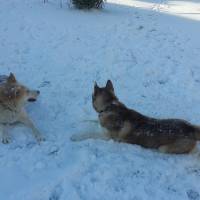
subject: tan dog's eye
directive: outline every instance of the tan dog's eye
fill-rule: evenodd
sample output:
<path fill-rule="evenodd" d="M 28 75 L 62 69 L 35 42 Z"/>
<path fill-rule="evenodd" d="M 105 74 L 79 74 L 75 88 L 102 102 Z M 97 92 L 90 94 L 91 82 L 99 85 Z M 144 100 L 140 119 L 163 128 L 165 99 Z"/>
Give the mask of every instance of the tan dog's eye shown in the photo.
<path fill-rule="evenodd" d="M 16 92 L 16 96 L 19 96 L 20 95 L 20 91 L 18 89 Z"/>

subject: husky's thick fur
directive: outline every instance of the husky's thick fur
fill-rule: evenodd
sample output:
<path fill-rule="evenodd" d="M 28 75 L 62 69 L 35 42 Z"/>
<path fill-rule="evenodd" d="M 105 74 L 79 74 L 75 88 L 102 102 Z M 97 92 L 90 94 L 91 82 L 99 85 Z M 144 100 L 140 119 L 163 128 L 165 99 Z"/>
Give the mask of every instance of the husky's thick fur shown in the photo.
<path fill-rule="evenodd" d="M 3 143 L 8 143 L 10 139 L 10 138 L 7 131 L 8 126 L 18 122 L 23 124 L 28 127 L 32 129 L 32 132 L 39 143 L 43 138 L 28 116 L 24 108 L 25 104 L 29 101 L 36 101 L 39 94 L 39 91 L 35 90 L 31 90 L 26 87 L 18 82 L 13 74 L 12 73 L 8 76 L 0 76 L 0 139 L 1 139 Z"/>
<path fill-rule="evenodd" d="M 128 108 L 122 103 L 118 99 L 115 94 L 112 82 L 109 80 L 104 88 L 100 88 L 95 82 L 94 91 L 92 98 L 93 102 L 93 106 L 96 111 L 99 115 L 99 119 L 101 126 L 106 129 L 106 133 L 102 136 L 93 135 L 91 134 L 79 137 L 80 138 L 73 138 L 80 140 L 90 138 L 94 138 L 111 139 L 122 142 L 140 145 L 147 148 L 152 148 L 157 149 L 161 152 L 168 153 L 189 153 L 195 146 L 197 140 L 200 140 L 200 127 L 191 124 L 183 120 L 177 119 L 156 119 L 148 117 L 134 110 Z"/>

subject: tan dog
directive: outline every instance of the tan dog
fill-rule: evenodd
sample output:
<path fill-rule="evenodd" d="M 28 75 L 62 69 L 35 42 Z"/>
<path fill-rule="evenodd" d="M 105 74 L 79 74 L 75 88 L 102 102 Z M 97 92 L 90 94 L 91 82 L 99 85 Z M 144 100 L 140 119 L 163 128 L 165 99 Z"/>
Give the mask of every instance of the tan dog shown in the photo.
<path fill-rule="evenodd" d="M 157 149 L 161 152 L 168 153 L 177 153 L 177 154 L 190 152 L 195 146 L 197 140 L 200 140 L 200 128 L 187 122 L 183 120 L 177 119 L 156 119 L 145 116 L 133 110 L 128 108 L 123 104 L 119 101 L 115 94 L 112 82 L 109 80 L 104 88 L 100 88 L 96 83 L 94 87 L 94 92 L 92 96 L 93 102 L 93 106 L 96 111 L 99 115 L 99 121 L 102 127 L 106 128 L 106 132 L 104 135 L 84 134 L 86 135 L 72 137 L 72 140 L 81 140 L 91 138 L 111 139 L 122 142 L 140 145 L 147 148 L 153 148 Z"/>
<path fill-rule="evenodd" d="M 29 101 L 36 101 L 38 96 L 40 92 L 36 90 L 30 90 L 26 87 L 18 82 L 13 74 L 12 73 L 8 76 L 0 76 L 0 133 L 1 139 L 3 143 L 8 143 L 10 139 L 10 138 L 7 132 L 7 128 L 8 126 L 18 122 L 23 124 L 28 127 L 32 129 L 32 133 L 39 143 L 43 138 L 28 116 L 24 108 L 25 104 Z"/>

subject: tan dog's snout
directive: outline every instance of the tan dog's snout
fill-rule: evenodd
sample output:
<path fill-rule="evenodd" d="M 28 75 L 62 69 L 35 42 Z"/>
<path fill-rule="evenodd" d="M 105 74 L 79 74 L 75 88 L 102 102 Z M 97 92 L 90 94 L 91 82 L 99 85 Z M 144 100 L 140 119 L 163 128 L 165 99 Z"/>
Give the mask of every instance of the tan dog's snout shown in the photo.
<path fill-rule="evenodd" d="M 30 90 L 28 93 L 28 97 L 29 95 L 28 100 L 30 102 L 35 102 L 36 101 L 38 96 L 39 96 L 40 92 L 39 90 Z"/>

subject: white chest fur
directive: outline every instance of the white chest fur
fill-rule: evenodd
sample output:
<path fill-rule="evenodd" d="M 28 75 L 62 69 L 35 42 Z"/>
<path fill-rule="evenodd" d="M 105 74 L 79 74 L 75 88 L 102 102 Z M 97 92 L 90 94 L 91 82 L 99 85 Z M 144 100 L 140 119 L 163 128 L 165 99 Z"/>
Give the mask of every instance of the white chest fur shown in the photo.
<path fill-rule="evenodd" d="M 19 112 L 15 110 L 8 107 L 6 107 L 2 105 L 0 105 L 0 123 L 10 124 L 14 123 L 18 120 L 19 114 Z"/>

